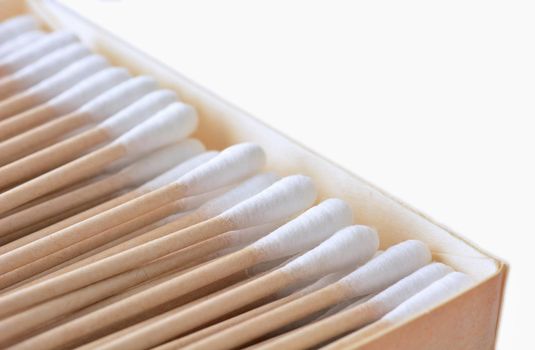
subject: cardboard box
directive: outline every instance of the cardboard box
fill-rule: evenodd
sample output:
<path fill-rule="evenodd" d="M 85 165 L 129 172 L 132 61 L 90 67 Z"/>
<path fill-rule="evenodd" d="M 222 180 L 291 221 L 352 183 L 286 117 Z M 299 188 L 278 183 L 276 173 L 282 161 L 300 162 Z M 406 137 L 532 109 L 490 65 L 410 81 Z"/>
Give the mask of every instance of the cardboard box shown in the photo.
<path fill-rule="evenodd" d="M 401 324 L 354 345 L 354 349 L 489 349 L 494 348 L 507 268 L 506 264 L 462 237 L 355 175 L 325 159 L 219 98 L 172 70 L 92 24 L 64 6 L 50 0 L 0 0 L 0 19 L 29 12 L 41 19 L 45 25 L 51 28 L 67 28 L 75 33 L 94 50 L 109 58 L 112 63 L 126 67 L 134 74 L 148 74 L 156 78 L 162 86 L 176 90 L 184 101 L 193 105 L 198 109 L 201 119 L 200 128 L 195 136 L 202 140 L 208 148 L 219 149 L 243 141 L 252 141 L 262 145 L 268 156 L 268 168 L 282 174 L 300 173 L 313 177 L 321 198 L 336 197 L 342 198 L 350 203 L 360 223 L 372 226 L 379 230 L 383 248 L 407 239 L 418 239 L 427 243 L 433 252 L 434 258 L 474 277 L 477 282 L 473 288 Z"/>

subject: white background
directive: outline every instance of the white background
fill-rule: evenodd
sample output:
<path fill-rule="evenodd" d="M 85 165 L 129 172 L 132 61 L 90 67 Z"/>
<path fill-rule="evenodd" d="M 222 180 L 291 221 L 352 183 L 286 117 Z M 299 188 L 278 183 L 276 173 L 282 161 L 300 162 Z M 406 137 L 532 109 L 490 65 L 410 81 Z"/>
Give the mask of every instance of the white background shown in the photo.
<path fill-rule="evenodd" d="M 88 17 L 175 68 L 187 76 L 301 142 L 424 211 L 493 253 L 507 260 L 512 265 L 498 344 L 499 349 L 531 348 L 535 294 L 533 245 L 535 210 L 534 202 L 535 104 L 535 11 L 533 2 L 509 1 L 224 1 L 111 1 L 65 0 Z"/>

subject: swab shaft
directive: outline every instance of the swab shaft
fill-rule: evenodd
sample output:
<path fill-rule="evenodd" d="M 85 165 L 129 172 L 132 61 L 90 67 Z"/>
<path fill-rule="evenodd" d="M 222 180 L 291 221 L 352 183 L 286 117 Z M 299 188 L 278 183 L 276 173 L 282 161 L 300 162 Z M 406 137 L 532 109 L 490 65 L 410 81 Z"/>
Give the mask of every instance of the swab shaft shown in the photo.
<path fill-rule="evenodd" d="M 241 254 L 232 254 L 184 274 L 174 279 L 159 285 L 158 288 L 152 288 L 110 305 L 87 315 L 74 320 L 28 340 L 17 345 L 22 349 L 33 349 L 36 345 L 41 349 L 52 349 L 67 343 L 77 344 L 77 340 L 91 335 L 149 310 L 204 286 L 221 279 L 254 264 L 258 254 L 254 251 L 243 250 Z M 202 315 L 194 315 L 195 318 Z M 266 286 L 261 285 L 260 289 Z"/>
<path fill-rule="evenodd" d="M 113 198 L 98 205 L 89 207 L 84 211 L 76 215 L 67 217 L 66 219 L 44 228 L 29 234 L 15 241 L 0 247 L 0 255 L 6 253 L 47 236 L 63 229 L 92 217 L 136 198 L 142 195 L 143 193 L 135 191 L 131 191 L 121 196 Z"/>
<path fill-rule="evenodd" d="M 55 276 L 87 265 L 113 255 L 141 245 L 164 236 L 196 224 L 204 220 L 194 213 L 182 217 L 173 222 L 150 231 L 132 239 L 124 242 L 99 253 L 95 254 L 69 266 L 55 273 L 50 274 L 47 278 Z M 166 205 L 132 220 L 105 231 L 99 235 L 105 234 L 109 231 L 111 235 L 112 232 L 119 231 L 122 233 L 131 231 L 135 227 L 139 228 L 145 226 L 150 223 L 155 222 L 175 212 L 172 202 L 170 205 Z"/>
<path fill-rule="evenodd" d="M 102 148 L 85 156 L 53 170 L 5 192 L 0 195 L 0 213 L 4 213 L 39 197 L 47 194 L 79 181 L 93 176 L 99 173 L 108 165 L 124 156 L 126 150 L 120 145 L 111 145 Z"/>
<path fill-rule="evenodd" d="M 216 237 L 179 251 L 157 260 L 149 264 L 112 277 L 47 302 L 38 305 L 30 309 L 26 310 L 0 322 L 0 345 L 4 345 L 10 340 L 58 317 L 77 310 L 131 287 L 182 266 L 196 259 L 214 252 L 227 246 L 225 241 Z"/>
<path fill-rule="evenodd" d="M 41 146 L 46 142 L 55 140 L 71 131 L 81 127 L 85 124 L 83 115 L 78 112 L 74 112 L 58 119 L 18 135 L 9 139 L 0 144 L 0 165 L 8 164 L 29 154 L 37 146 Z"/>
<path fill-rule="evenodd" d="M 36 304 L 40 302 L 88 285 L 129 270 L 200 241 L 232 229 L 220 220 L 214 219 L 199 224 L 163 238 L 126 251 L 73 271 L 22 289 L 0 298 L 0 317 L 6 316 L 25 308 Z M 4 258 L 9 254 L 6 254 L 0 258 Z"/>
<path fill-rule="evenodd" d="M 161 209 L 168 209 L 161 207 L 144 215 L 109 229 L 56 252 L 0 276 L 0 289 L 33 276 L 39 273 L 54 267 L 94 249 L 127 234 L 164 218 L 173 213 Z M 128 249 L 121 245 L 121 247 L 114 247 L 105 251 L 69 265 L 64 268 L 44 276 L 40 281 L 52 278 L 66 272 L 71 271 L 83 266 Z M 140 245 L 144 242 L 132 246 Z M 190 226 L 186 224 L 184 227 Z"/>
<path fill-rule="evenodd" d="M 0 123 L 0 141 L 3 141 L 13 137 L 34 127 L 49 121 L 58 116 L 58 111 L 46 104 L 42 104 L 33 108 L 15 115 L 1 122 Z"/>
<path fill-rule="evenodd" d="M 28 93 L 22 92 L 0 102 L 0 121 L 2 121 L 14 116 L 38 105 L 44 102 L 44 100 L 40 99 L 36 96 Z M 4 122 L 0 122 L 1 126 Z"/>
<path fill-rule="evenodd" d="M 7 234 L 51 217 L 89 202 L 105 196 L 121 189 L 127 185 L 127 181 L 124 176 L 112 175 L 94 183 L 89 184 L 83 187 L 54 198 L 45 202 L 39 204 L 20 211 L 4 218 L 0 219 L 0 236 Z"/>
<path fill-rule="evenodd" d="M 196 349 L 230 349 L 244 344 L 270 332 L 281 328 L 294 322 L 334 305 L 345 297 L 347 293 L 346 289 L 337 285 L 333 285 L 330 287 L 324 288 L 273 310 L 267 312 L 243 323 L 227 329 L 211 336 L 197 343 L 193 344 L 186 348 L 191 350 Z"/>
<path fill-rule="evenodd" d="M 285 334 L 280 337 L 261 346 L 257 347 L 257 350 L 280 349 L 307 349 L 318 345 L 335 337 L 357 329 L 376 320 L 379 314 L 366 304 L 361 304 L 352 309 L 351 312 L 341 312 L 332 316 Z"/>
<path fill-rule="evenodd" d="M 211 326 L 203 328 L 200 330 L 164 344 L 155 348 L 159 350 L 167 350 L 180 348 L 192 344 L 212 335 L 253 318 L 287 303 L 299 297 L 299 293 L 295 293 L 288 296 L 268 303 L 231 318 L 215 324 Z"/>

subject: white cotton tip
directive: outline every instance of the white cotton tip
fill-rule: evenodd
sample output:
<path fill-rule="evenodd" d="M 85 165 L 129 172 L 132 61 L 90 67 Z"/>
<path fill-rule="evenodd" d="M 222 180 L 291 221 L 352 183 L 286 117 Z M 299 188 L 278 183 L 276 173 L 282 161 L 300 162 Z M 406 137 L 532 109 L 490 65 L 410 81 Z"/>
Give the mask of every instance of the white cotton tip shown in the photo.
<path fill-rule="evenodd" d="M 184 139 L 194 132 L 198 124 L 198 118 L 196 112 L 191 106 L 178 102 L 174 102 L 163 109 L 141 124 L 133 128 L 129 131 L 118 138 L 114 143 L 122 145 L 129 156 L 145 154 L 159 148 Z"/>
<path fill-rule="evenodd" d="M 41 38 L 46 34 L 42 31 L 36 30 L 30 30 L 32 31 L 25 32 L 2 44 L 0 44 L 0 58 L 10 54 L 11 53 L 24 47 L 32 42 Z"/>
<path fill-rule="evenodd" d="M 61 71 L 62 69 L 79 60 L 90 55 L 90 49 L 79 43 L 74 43 L 51 52 L 40 59 L 16 72 L 12 77 L 17 80 L 18 87 L 29 87 Z"/>
<path fill-rule="evenodd" d="M 15 71 L 37 60 L 52 51 L 77 41 L 77 39 L 75 35 L 69 32 L 57 31 L 42 37 L 37 40 L 31 45 L 16 51 L 8 55 L 2 59 L 1 65 L 13 71 Z"/>
<path fill-rule="evenodd" d="M 186 191 L 187 195 L 192 195 L 209 191 L 238 182 L 259 172 L 265 163 L 265 155 L 260 146 L 250 143 L 243 143 L 231 146 L 220 152 L 218 156 L 179 179 L 180 184 L 186 186 Z"/>
<path fill-rule="evenodd" d="M 436 281 L 401 304 L 393 310 L 385 315 L 382 319 L 391 322 L 400 322 L 422 312 L 423 312 L 443 302 L 467 289 L 474 283 L 471 277 L 463 273 L 457 272 L 451 272 L 444 277 Z"/>
<path fill-rule="evenodd" d="M 381 314 L 384 314 L 391 311 L 403 302 L 430 285 L 453 271 L 454 270 L 450 267 L 441 263 L 432 263 L 423 267 L 411 274 L 403 278 L 394 284 L 372 298 L 370 301 Z"/>
<path fill-rule="evenodd" d="M 293 216 L 310 207 L 316 201 L 316 191 L 311 179 L 308 177 L 300 175 L 294 175 L 283 178 L 252 197 L 241 202 L 222 213 L 220 217 L 234 223 L 237 227 L 244 228 L 254 226 L 265 223 L 276 221 Z"/>
<path fill-rule="evenodd" d="M 139 124 L 150 118 L 158 112 L 172 103 L 177 101 L 177 97 L 175 93 L 169 90 L 157 90 L 142 97 L 142 98 L 123 109 L 99 124 L 99 127 L 105 130 L 110 136 L 110 138 L 114 138 L 118 137 Z"/>
<path fill-rule="evenodd" d="M 428 248 L 423 242 L 416 240 L 408 240 L 391 247 L 384 252 L 341 280 L 340 283 L 345 284 L 352 289 L 355 297 L 377 292 L 382 290 L 429 263 L 432 257 Z"/>
<path fill-rule="evenodd" d="M 38 29 L 38 25 L 36 20 L 32 16 L 28 15 L 23 15 L 12 18 L 0 23 L 0 44 L 22 33 L 29 31 Z"/>
<path fill-rule="evenodd" d="M 68 66 L 64 69 L 37 84 L 29 89 L 29 93 L 40 96 L 46 100 L 51 99 L 67 90 L 74 85 L 88 78 L 109 66 L 108 62 L 101 56 L 96 55 L 91 55 L 75 62 Z"/>
<path fill-rule="evenodd" d="M 171 183 L 175 181 L 182 176 L 188 172 L 209 161 L 218 155 L 218 152 L 212 151 L 208 151 L 210 152 L 205 152 L 188 160 L 187 160 L 175 167 L 141 186 L 141 189 L 145 191 L 150 191 L 154 190 Z"/>
<path fill-rule="evenodd" d="M 152 78 L 147 76 L 141 76 L 139 77 L 131 78 L 104 92 L 81 107 L 79 111 L 89 114 L 95 123 L 102 121 L 126 107 L 130 105 L 147 94 L 155 90 L 157 87 L 156 81 Z"/>
<path fill-rule="evenodd" d="M 163 173 L 186 160 L 205 151 L 204 145 L 199 141 L 195 139 L 188 139 L 175 144 L 171 145 L 158 150 L 150 154 L 121 170 L 119 173 L 129 178 L 131 185 L 137 185 L 147 181 Z"/>
<path fill-rule="evenodd" d="M 75 110 L 84 104 L 105 91 L 123 82 L 129 78 L 129 75 L 127 70 L 123 68 L 107 68 L 89 77 L 47 102 L 54 108 L 64 113 L 68 113 Z"/>
<path fill-rule="evenodd" d="M 348 226 L 352 223 L 352 212 L 348 204 L 339 199 L 328 199 L 311 208 L 296 218 L 284 225 L 267 236 L 253 243 L 252 247 L 260 251 L 263 260 L 269 260 L 292 255 L 308 250 L 316 246 L 323 241 L 342 228 Z"/>
<path fill-rule="evenodd" d="M 212 217 L 220 214 L 226 210 L 255 195 L 264 190 L 280 179 L 280 177 L 273 173 L 261 173 L 250 178 L 244 181 L 220 196 L 204 204 L 200 209 L 207 217 Z"/>
<path fill-rule="evenodd" d="M 319 245 L 309 251 L 286 265 L 281 270 L 292 275 L 295 279 L 304 280 L 308 280 L 320 277 L 354 265 L 362 265 L 373 257 L 379 246 L 379 239 L 376 231 L 367 226 L 357 225 L 353 225 L 340 230 Z"/>

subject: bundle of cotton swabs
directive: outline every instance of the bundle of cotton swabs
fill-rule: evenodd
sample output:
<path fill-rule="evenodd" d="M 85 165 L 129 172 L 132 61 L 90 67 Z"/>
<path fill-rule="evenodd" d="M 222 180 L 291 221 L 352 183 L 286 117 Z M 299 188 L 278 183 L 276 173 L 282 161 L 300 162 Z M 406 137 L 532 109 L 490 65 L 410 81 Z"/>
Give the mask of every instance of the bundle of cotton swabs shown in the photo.
<path fill-rule="evenodd" d="M 169 90 L 159 88 L 155 80 L 147 76 L 132 76 L 125 68 L 113 67 L 103 56 L 93 53 L 72 34 L 64 31 L 43 32 L 33 18 L 24 15 L 0 22 L 0 263 L 0 347 L 35 349 L 72 348 L 127 349 L 227 349 L 245 347 L 268 349 L 343 348 L 432 307 L 466 289 L 472 282 L 470 277 L 432 259 L 428 246 L 417 240 L 404 241 L 379 252 L 379 235 L 373 228 L 356 224 L 352 209 L 341 199 L 332 198 L 319 201 L 311 179 L 302 175 L 280 176 L 264 171 L 265 153 L 256 143 L 241 143 L 219 151 L 207 151 L 201 141 L 191 138 L 198 124 L 197 111 Z"/>

